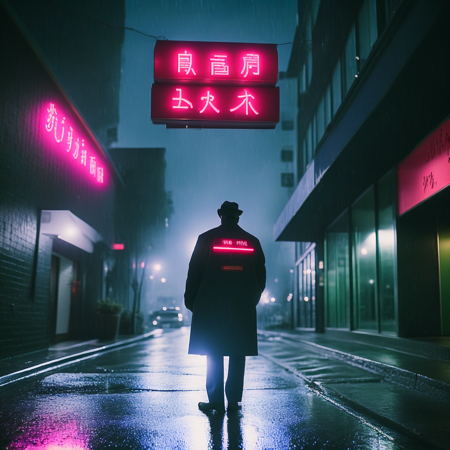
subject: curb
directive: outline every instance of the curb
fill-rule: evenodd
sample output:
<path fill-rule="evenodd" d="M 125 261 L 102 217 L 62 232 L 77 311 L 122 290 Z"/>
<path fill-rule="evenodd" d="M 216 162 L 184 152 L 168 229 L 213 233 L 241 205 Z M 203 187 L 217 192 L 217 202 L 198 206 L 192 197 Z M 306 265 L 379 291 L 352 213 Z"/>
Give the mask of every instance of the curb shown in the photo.
<path fill-rule="evenodd" d="M 127 347 L 161 334 L 163 331 L 158 329 L 133 338 L 123 340 L 123 341 L 111 343 L 94 349 L 87 350 L 69 355 L 29 367 L 0 377 L 0 388 L 9 384 L 29 378 L 47 372 L 66 366 L 70 365 L 89 359 L 95 358 L 101 354 L 116 350 L 123 347 Z"/>
<path fill-rule="evenodd" d="M 258 334 L 265 336 L 279 336 L 285 339 L 311 346 L 323 354 L 332 358 L 377 374 L 387 381 L 396 383 L 437 399 L 450 402 L 450 384 L 429 378 L 423 375 L 397 367 L 351 354 L 305 340 L 294 337 L 289 334 L 258 330 Z"/>

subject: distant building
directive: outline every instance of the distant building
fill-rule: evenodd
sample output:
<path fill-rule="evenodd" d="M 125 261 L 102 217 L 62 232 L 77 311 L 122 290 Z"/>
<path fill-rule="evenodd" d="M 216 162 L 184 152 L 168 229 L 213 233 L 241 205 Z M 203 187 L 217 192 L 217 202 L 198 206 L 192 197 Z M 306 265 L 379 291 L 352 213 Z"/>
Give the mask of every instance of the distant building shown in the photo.
<path fill-rule="evenodd" d="M 273 228 L 276 241 L 296 241 L 296 287 L 292 309 L 294 326 L 332 332 L 337 336 L 356 331 L 375 336 L 425 337 L 450 335 L 450 244 L 450 222 L 448 203 L 450 178 L 447 174 L 450 148 L 450 92 L 448 85 L 450 66 L 445 55 L 447 51 L 446 21 L 450 14 L 450 2 L 418 0 L 311 0 L 298 2 L 298 24 L 288 70 L 286 76 L 298 80 L 298 90 L 296 188 Z"/>

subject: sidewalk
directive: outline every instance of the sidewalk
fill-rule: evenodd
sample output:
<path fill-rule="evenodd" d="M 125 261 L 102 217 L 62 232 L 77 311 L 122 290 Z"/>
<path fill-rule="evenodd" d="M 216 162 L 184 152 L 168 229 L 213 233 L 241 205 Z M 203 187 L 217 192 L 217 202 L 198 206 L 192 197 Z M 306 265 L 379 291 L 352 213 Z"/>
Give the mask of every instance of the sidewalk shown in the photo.
<path fill-rule="evenodd" d="M 68 341 L 57 344 L 47 349 L 3 360 L 0 361 L 0 387 L 43 373 L 88 359 L 93 358 L 102 353 L 135 344 L 136 343 L 160 335 L 162 331 L 158 329 L 138 336 L 119 336 L 115 341 L 104 341 L 94 340 L 81 342 L 79 341 Z"/>
<path fill-rule="evenodd" d="M 443 345 L 410 339 L 392 338 L 375 338 L 361 334 L 356 334 L 348 338 L 338 339 L 335 334 L 321 333 L 299 330 L 265 331 L 260 330 L 259 333 L 266 336 L 279 336 L 294 342 L 298 342 L 312 347 L 318 352 L 332 359 L 338 360 L 369 371 L 376 374 L 385 380 L 396 383 L 438 399 L 450 402 L 450 347 L 445 346 L 448 342 L 444 340 Z"/>

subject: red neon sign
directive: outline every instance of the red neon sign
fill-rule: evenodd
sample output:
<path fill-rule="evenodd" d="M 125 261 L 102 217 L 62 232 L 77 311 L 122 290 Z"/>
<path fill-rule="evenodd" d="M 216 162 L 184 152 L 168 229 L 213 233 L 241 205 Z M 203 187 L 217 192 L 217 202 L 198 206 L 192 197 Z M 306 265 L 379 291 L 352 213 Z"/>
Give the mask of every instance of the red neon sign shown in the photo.
<path fill-rule="evenodd" d="M 124 250 L 124 244 L 120 243 L 116 243 L 112 244 L 112 250 Z"/>
<path fill-rule="evenodd" d="M 154 124 L 167 124 L 168 126 L 189 127 L 199 126 L 204 127 L 253 128 L 274 128 L 279 120 L 279 87 L 209 86 L 158 84 L 152 85 L 151 117 Z"/>
<path fill-rule="evenodd" d="M 84 140 L 79 136 L 75 135 L 73 126 L 68 123 L 64 114 L 59 115 L 54 103 L 50 103 L 45 114 L 45 129 L 55 141 L 61 151 L 71 156 L 70 160 L 88 174 L 96 183 L 103 184 L 105 180 L 105 172 L 103 164 L 96 154 L 90 148 L 88 149 Z"/>
<path fill-rule="evenodd" d="M 175 83 L 214 84 L 242 84 L 247 86 L 254 85 L 269 85 L 273 86 L 277 83 L 278 71 L 278 61 L 277 46 L 273 44 L 218 43 L 210 42 L 164 41 L 156 41 L 154 53 L 154 79 L 156 83 Z"/>
<path fill-rule="evenodd" d="M 252 247 L 250 242 L 246 240 L 236 239 L 215 239 L 213 243 L 213 249 L 216 253 L 218 251 L 233 252 L 237 252 L 250 253 L 254 252 L 254 248 Z"/>
<path fill-rule="evenodd" d="M 397 168 L 398 197 L 398 209 L 400 215 L 433 195 L 442 189 L 450 185 L 450 119 L 448 119 L 419 144 L 416 148 Z"/>

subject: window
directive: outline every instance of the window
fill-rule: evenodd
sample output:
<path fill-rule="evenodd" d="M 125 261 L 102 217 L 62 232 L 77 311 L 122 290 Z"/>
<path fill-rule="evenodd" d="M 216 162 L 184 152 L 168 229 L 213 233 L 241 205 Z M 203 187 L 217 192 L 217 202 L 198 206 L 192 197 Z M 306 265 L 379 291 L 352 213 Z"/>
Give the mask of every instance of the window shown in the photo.
<path fill-rule="evenodd" d="M 334 117 L 342 101 L 342 91 L 341 68 L 341 64 L 340 60 L 338 60 L 335 67 L 333 71 L 332 80 L 332 111 Z"/>
<path fill-rule="evenodd" d="M 325 243 L 326 247 L 326 277 L 327 281 L 325 286 L 326 304 L 326 326 L 336 328 L 350 328 L 350 316 L 349 312 L 350 296 L 349 240 L 348 225 L 348 212 L 346 212 L 326 231 L 326 239 Z"/>
<path fill-rule="evenodd" d="M 315 266 L 315 249 L 312 249 L 298 265 L 298 286 L 299 290 L 298 307 L 298 323 L 300 327 L 311 328 L 315 328 L 315 273 L 316 275 Z"/>
<path fill-rule="evenodd" d="M 328 85 L 324 96 L 324 100 L 325 120 L 325 129 L 331 121 L 332 116 L 331 107 L 331 87 L 332 86 Z"/>
<path fill-rule="evenodd" d="M 394 219 L 395 215 L 393 203 L 394 181 L 394 176 L 392 172 L 379 182 L 377 186 L 378 236 L 378 250 L 379 282 L 380 319 L 381 332 L 388 332 L 392 333 L 396 331 L 396 325 L 394 289 L 394 254 L 395 242 Z"/>
<path fill-rule="evenodd" d="M 319 104 L 316 113 L 316 143 L 318 144 L 323 136 L 325 131 L 325 97 L 322 97 L 322 99 Z"/>
<path fill-rule="evenodd" d="M 375 211 L 374 188 L 372 187 L 352 206 L 351 213 L 352 260 L 353 290 L 353 325 L 355 329 L 378 331 L 377 290 L 376 249 L 375 218 Z"/>
<path fill-rule="evenodd" d="M 377 38 L 377 15 L 376 0 L 364 0 L 364 1 L 358 15 L 356 26 L 357 26 L 357 65 L 358 71 L 361 69 L 367 58 Z"/>
<path fill-rule="evenodd" d="M 351 29 L 346 42 L 344 56 L 343 60 L 344 64 L 344 93 L 347 94 L 351 86 L 355 79 L 355 75 L 357 75 L 356 58 L 355 26 L 354 28 L 354 24 Z"/>

